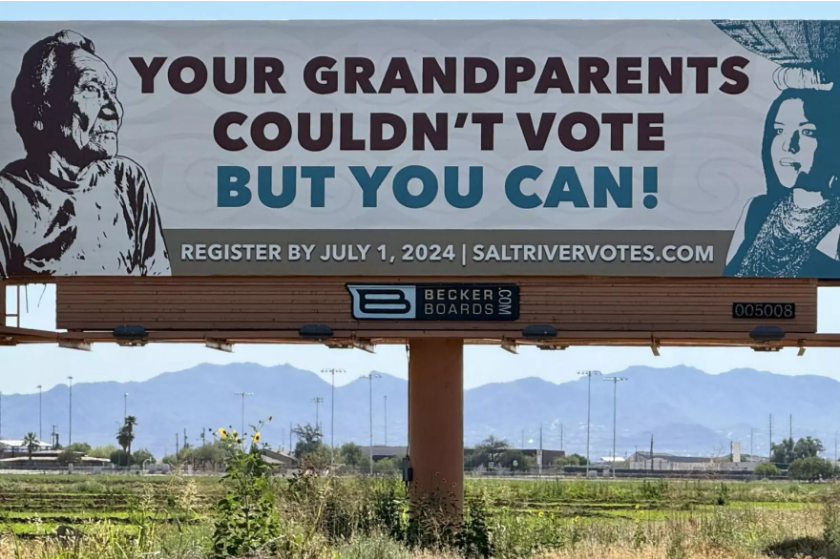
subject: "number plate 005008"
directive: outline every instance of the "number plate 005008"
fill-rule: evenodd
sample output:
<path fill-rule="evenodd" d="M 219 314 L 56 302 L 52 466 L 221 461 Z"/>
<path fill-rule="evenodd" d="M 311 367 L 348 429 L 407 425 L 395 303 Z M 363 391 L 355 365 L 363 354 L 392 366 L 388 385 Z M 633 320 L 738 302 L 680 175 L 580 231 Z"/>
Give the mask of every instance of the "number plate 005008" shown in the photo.
<path fill-rule="evenodd" d="M 732 318 L 737 319 L 778 319 L 782 320 L 789 319 L 795 319 L 796 315 L 796 303 L 774 302 L 735 302 L 732 306 Z"/>

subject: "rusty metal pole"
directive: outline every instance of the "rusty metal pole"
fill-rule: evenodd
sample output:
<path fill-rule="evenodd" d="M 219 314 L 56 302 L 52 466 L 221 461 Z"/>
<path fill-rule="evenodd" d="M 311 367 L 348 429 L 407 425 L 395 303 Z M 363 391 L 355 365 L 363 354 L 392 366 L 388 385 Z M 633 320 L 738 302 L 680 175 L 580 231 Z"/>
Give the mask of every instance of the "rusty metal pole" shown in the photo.
<path fill-rule="evenodd" d="M 409 457 L 413 475 L 410 487 L 412 506 L 417 507 L 424 503 L 433 503 L 437 509 L 446 513 L 455 524 L 462 521 L 464 473 L 463 464 L 463 340 L 423 338 L 409 340 Z"/>

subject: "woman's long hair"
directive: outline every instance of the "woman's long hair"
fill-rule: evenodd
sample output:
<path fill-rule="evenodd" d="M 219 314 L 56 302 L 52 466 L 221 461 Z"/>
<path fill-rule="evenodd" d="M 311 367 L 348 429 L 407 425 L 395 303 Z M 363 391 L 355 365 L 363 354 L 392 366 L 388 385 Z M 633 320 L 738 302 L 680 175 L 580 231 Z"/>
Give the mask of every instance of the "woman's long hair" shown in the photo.
<path fill-rule="evenodd" d="M 802 101 L 806 118 L 817 127 L 817 146 L 811 170 L 806 174 L 800 174 L 796 186 L 814 191 L 821 191 L 825 198 L 840 196 L 840 185 L 836 184 L 830 189 L 833 176 L 840 178 L 840 96 L 837 92 L 838 84 L 830 91 L 825 91 L 810 89 L 786 89 L 773 102 L 768 112 L 765 122 L 762 146 L 762 160 L 768 195 L 777 199 L 790 191 L 780 183 L 776 173 L 771 154 L 771 147 L 775 134 L 775 121 L 782 103 L 791 99 L 798 99 Z"/>

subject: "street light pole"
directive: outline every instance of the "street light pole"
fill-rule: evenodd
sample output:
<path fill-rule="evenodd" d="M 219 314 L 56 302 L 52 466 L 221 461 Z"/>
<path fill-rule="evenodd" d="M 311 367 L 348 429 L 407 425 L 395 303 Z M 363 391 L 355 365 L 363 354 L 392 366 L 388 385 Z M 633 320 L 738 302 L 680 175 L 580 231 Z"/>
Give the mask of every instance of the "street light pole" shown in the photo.
<path fill-rule="evenodd" d="M 37 387 L 39 391 L 39 440 L 41 441 L 43 440 L 42 431 L 42 385 L 38 385 Z"/>
<path fill-rule="evenodd" d="M 370 373 L 366 375 L 361 375 L 361 378 L 367 378 L 369 381 L 369 424 L 370 428 L 369 439 L 369 459 L 370 457 L 369 473 L 373 475 L 373 395 L 372 388 L 374 378 L 381 378 L 381 375 L 374 373 Z"/>
<path fill-rule="evenodd" d="M 608 377 L 603 379 L 608 382 L 612 382 L 614 386 L 614 405 L 613 438 L 612 461 L 612 470 L 613 478 L 615 478 L 616 436 L 617 428 L 616 430 L 617 422 L 617 383 L 628 379 L 620 377 Z"/>
<path fill-rule="evenodd" d="M 582 371 L 577 374 L 588 376 L 588 386 L 587 421 L 586 466 L 586 471 L 585 469 L 587 480 L 589 476 L 590 462 L 590 433 L 591 411 L 591 379 L 593 375 L 600 375 L 600 371 L 589 370 L 585 371 Z"/>
<path fill-rule="evenodd" d="M 72 445 L 72 385 L 73 377 L 68 375 L 69 385 L 69 418 L 68 441 L 68 446 Z"/>
<path fill-rule="evenodd" d="M 335 375 L 344 373 L 345 371 L 339 368 L 324 368 L 321 372 L 326 374 L 327 373 L 331 374 L 331 436 L 330 440 L 331 458 L 331 465 L 334 465 L 335 461 L 335 455 L 334 451 L 335 447 L 334 442 L 335 394 Z"/>
<path fill-rule="evenodd" d="M 241 397 L 241 430 L 240 434 L 243 438 L 243 445 L 244 443 L 244 435 L 245 431 L 244 429 L 245 421 L 244 416 L 245 418 L 245 397 L 254 395 L 253 393 L 247 392 L 238 392 L 233 394 Z"/>

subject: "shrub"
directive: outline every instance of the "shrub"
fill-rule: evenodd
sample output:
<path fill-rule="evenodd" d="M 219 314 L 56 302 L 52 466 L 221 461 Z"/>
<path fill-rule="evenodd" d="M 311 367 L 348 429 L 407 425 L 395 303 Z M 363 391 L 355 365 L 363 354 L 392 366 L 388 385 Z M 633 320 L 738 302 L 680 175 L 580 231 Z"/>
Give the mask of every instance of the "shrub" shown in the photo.
<path fill-rule="evenodd" d="M 830 461 L 814 456 L 806 458 L 799 458 L 795 460 L 790 464 L 788 472 L 791 479 L 806 481 L 816 481 L 820 479 L 828 479 L 835 476 L 835 467 Z"/>
<path fill-rule="evenodd" d="M 131 455 L 129 455 L 127 451 L 123 450 L 116 450 L 112 452 L 109 458 L 112 464 L 126 467 L 130 466 L 133 462 Z"/>
<path fill-rule="evenodd" d="M 773 463 L 765 462 L 758 465 L 755 470 L 755 474 L 759 476 L 764 477 L 776 476 L 780 473 L 778 468 Z"/>
<path fill-rule="evenodd" d="M 829 559 L 840 557 L 840 491 L 835 489 L 824 497 L 823 518 L 823 539 Z"/>
<path fill-rule="evenodd" d="M 148 460 L 148 463 L 155 464 L 156 462 L 154 457 L 148 449 L 142 448 L 133 453 L 132 458 L 132 463 L 142 466 L 144 462 Z"/>
<path fill-rule="evenodd" d="M 87 453 L 89 456 L 102 459 L 110 459 L 112 453 L 118 450 L 117 446 L 111 445 L 105 445 L 103 446 L 99 446 L 92 449 Z"/>
<path fill-rule="evenodd" d="M 58 463 L 62 465 L 77 464 L 81 462 L 81 456 L 79 453 L 68 447 L 59 453 L 56 459 Z"/>

